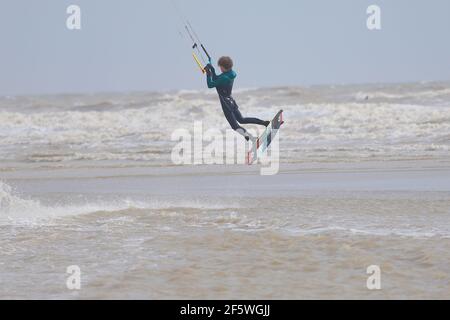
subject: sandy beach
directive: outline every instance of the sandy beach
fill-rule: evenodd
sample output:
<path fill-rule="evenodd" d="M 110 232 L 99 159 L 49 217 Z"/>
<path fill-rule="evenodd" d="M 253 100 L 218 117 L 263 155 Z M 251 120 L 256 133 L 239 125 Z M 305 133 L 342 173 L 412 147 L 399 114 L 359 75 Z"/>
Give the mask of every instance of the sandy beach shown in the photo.
<path fill-rule="evenodd" d="M 449 260 L 450 230 L 450 162 L 405 161 L 401 162 L 332 163 L 291 165 L 282 166 L 280 174 L 272 177 L 260 176 L 257 168 L 244 166 L 202 166 L 161 168 L 147 167 L 119 168 L 37 169 L 31 168 L 1 172 L 0 179 L 22 194 L 19 199 L 12 195 L 8 221 L 2 220 L 0 227 L 2 250 L 0 297 L 4 298 L 97 299 L 115 298 L 176 299 L 270 299 L 355 298 L 370 299 L 403 298 L 447 299 L 450 294 Z M 79 265 L 82 271 L 82 290 L 73 292 L 65 288 L 66 268 L 70 265 Z M 382 271 L 382 290 L 372 292 L 366 288 L 366 267 L 378 264 Z"/>

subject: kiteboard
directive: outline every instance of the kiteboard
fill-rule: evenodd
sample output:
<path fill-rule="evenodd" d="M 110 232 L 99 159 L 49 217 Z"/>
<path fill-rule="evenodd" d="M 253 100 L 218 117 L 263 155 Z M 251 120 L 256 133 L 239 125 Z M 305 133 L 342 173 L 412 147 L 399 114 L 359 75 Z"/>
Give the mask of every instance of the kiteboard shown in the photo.
<path fill-rule="evenodd" d="M 260 137 L 253 143 L 252 149 L 248 152 L 246 161 L 248 165 L 252 165 L 257 159 L 263 155 L 263 154 L 269 147 L 276 136 L 280 127 L 284 124 L 283 115 L 283 110 L 280 110 Z"/>

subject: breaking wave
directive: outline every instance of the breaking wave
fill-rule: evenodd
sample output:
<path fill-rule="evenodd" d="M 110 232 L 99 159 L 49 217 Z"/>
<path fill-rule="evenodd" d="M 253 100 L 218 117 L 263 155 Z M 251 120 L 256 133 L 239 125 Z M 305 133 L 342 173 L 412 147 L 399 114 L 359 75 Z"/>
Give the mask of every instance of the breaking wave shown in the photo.
<path fill-rule="evenodd" d="M 450 155 L 450 84 L 415 84 L 414 85 L 356 86 L 297 88 L 250 89 L 237 91 L 235 95 L 243 114 L 269 119 L 282 107 L 285 111 L 286 125 L 281 132 L 284 161 L 289 162 L 342 158 L 347 160 L 379 157 L 392 159 L 417 158 L 441 158 Z M 61 96 L 0 98 L 0 160 L 35 162 L 53 162 L 91 160 L 120 160 L 143 161 L 165 165 L 170 162 L 170 153 L 176 142 L 170 140 L 172 132 L 177 129 L 193 130 L 193 121 L 203 121 L 204 130 L 215 128 L 223 130 L 228 128 L 215 94 L 205 91 L 181 91 L 172 93 Z"/>
<path fill-rule="evenodd" d="M 0 181 L 0 225 L 21 224 L 46 224 L 57 219 L 97 213 L 109 213 L 120 212 L 128 210 L 157 210 L 177 209 L 188 210 L 192 209 L 199 210 L 222 210 L 225 208 L 238 208 L 239 206 L 222 205 L 218 203 L 194 200 L 166 201 L 155 199 L 139 200 L 127 198 L 112 200 L 106 200 L 86 201 L 82 203 L 73 203 L 45 205 L 38 200 L 24 198 L 19 195 L 7 184 Z"/>

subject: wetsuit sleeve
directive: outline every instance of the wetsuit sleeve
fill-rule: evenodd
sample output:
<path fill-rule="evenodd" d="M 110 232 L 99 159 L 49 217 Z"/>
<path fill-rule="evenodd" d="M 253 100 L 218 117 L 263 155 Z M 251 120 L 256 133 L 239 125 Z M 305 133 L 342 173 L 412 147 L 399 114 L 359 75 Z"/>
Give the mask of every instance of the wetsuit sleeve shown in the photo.
<path fill-rule="evenodd" d="M 223 76 L 217 76 L 216 80 L 213 80 L 212 77 L 208 77 L 207 80 L 207 84 L 209 89 L 219 87 L 227 84 L 230 82 L 230 79 L 226 76 L 221 75 Z"/>
<path fill-rule="evenodd" d="M 216 87 L 228 84 L 230 80 L 227 76 L 222 74 L 223 75 L 217 76 L 217 75 L 213 66 L 209 65 L 208 67 L 207 78 L 207 84 L 208 88 L 216 88 Z"/>

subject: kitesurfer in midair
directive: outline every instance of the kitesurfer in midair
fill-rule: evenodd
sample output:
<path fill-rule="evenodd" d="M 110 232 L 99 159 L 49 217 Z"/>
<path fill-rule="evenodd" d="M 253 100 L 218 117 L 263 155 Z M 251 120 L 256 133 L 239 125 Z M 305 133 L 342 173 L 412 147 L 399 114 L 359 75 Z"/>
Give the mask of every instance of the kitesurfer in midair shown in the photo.
<path fill-rule="evenodd" d="M 234 81 L 237 75 L 233 70 L 233 63 L 232 58 L 224 56 L 219 59 L 218 64 L 223 74 L 217 75 L 214 68 L 210 62 L 205 68 L 207 76 L 207 82 L 208 88 L 216 88 L 222 107 L 225 116 L 233 130 L 244 136 L 247 141 L 251 140 L 255 141 L 256 139 L 242 127 L 238 124 L 255 124 L 265 126 L 267 127 L 270 123 L 270 121 L 265 121 L 255 118 L 244 118 L 239 110 L 239 108 L 232 96 L 232 92 Z"/>

